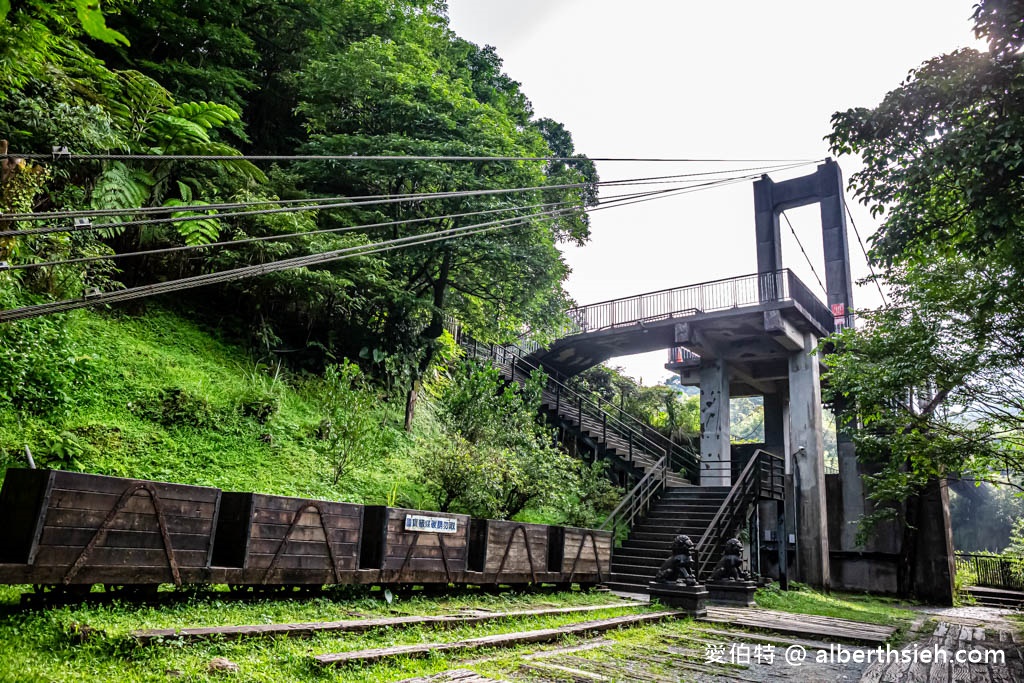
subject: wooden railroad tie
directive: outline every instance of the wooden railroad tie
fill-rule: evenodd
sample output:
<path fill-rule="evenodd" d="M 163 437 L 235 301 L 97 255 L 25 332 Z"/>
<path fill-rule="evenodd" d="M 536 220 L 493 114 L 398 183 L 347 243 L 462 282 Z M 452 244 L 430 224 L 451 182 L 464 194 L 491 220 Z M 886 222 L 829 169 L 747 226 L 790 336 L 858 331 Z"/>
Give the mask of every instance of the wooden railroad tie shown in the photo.
<path fill-rule="evenodd" d="M 603 632 L 624 627 L 630 627 L 680 617 L 682 613 L 675 611 L 659 612 L 624 616 L 567 625 L 562 627 L 493 635 L 453 642 L 407 645 L 319 655 L 313 660 L 322 666 L 341 666 L 352 663 L 371 663 L 398 656 L 419 657 L 438 651 L 458 651 L 489 647 L 512 647 L 517 645 L 555 642 L 567 635 L 579 635 Z"/>
<path fill-rule="evenodd" d="M 730 625 L 736 627 L 752 628 L 805 637 L 815 637 L 868 645 L 883 645 L 896 633 L 897 627 L 861 622 L 838 618 L 813 615 L 797 614 L 754 608 L 709 607 L 707 616 L 702 618 L 703 621 Z"/>
<path fill-rule="evenodd" d="M 609 604 L 463 615 L 415 616 L 389 617 L 338 621 L 185 628 L 144 629 L 132 631 L 130 636 L 143 645 L 160 644 L 166 642 L 192 642 L 216 639 L 241 639 L 251 637 L 306 637 L 325 632 L 362 632 L 380 628 L 412 627 L 419 626 L 453 627 L 478 624 L 501 619 L 580 613 L 636 607 L 635 603 L 611 603 Z"/>

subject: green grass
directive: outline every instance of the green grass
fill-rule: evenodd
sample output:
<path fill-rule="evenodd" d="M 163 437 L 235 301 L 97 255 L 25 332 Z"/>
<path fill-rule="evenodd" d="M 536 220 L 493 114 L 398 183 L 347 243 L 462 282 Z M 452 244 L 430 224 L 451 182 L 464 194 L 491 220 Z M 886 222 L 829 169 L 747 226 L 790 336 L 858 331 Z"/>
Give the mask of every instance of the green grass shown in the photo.
<path fill-rule="evenodd" d="M 398 428 L 386 430 L 392 439 L 387 455 L 361 466 L 334 485 L 331 467 L 313 448 L 323 411 L 304 377 L 279 377 L 274 369 L 258 364 L 244 351 L 184 317 L 155 308 L 138 317 L 80 312 L 67 318 L 73 350 L 77 380 L 65 409 L 42 415 L 22 415 L 0 410 L 0 468 L 26 465 L 22 453 L 27 444 L 40 464 L 104 474 L 220 487 L 225 490 L 243 490 L 383 505 L 396 483 L 399 504 L 417 508 L 427 503 L 405 451 L 409 440 Z M 382 424 L 395 427 L 401 419 L 395 408 L 376 395 L 371 398 Z"/>
<path fill-rule="evenodd" d="M 907 604 L 895 599 L 861 594 L 835 593 L 825 594 L 791 582 L 789 591 L 782 591 L 775 585 L 760 589 L 755 593 L 755 602 L 762 608 L 802 614 L 826 616 L 877 624 L 907 627 L 917 615 L 912 611 L 900 606 Z"/>
<path fill-rule="evenodd" d="M 18 589 L 4 586 L 0 592 L 0 681 L 167 681 L 169 672 L 180 672 L 183 681 L 222 680 L 223 675 L 207 673 L 208 662 L 215 657 L 225 657 L 241 666 L 241 681 L 343 680 L 348 681 L 385 681 L 437 672 L 453 666 L 452 657 L 435 655 L 422 659 L 402 658 L 372 666 L 323 671 L 311 662 L 311 655 L 395 645 L 450 641 L 512 631 L 547 628 L 625 613 L 622 607 L 591 613 L 500 620 L 476 626 L 439 630 L 431 628 L 381 629 L 362 634 L 323 634 L 307 639 L 258 639 L 140 647 L 127 637 L 132 629 L 158 627 L 274 623 L 406 615 L 449 614 L 470 608 L 504 611 L 556 606 L 601 605 L 620 601 L 609 594 L 575 592 L 489 595 L 478 593 L 460 593 L 445 597 L 398 598 L 389 606 L 380 596 L 346 600 L 323 597 L 305 600 L 220 601 L 214 596 L 196 596 L 168 604 L 145 606 L 116 603 L 109 605 L 81 605 L 26 611 L 15 607 Z M 82 643 L 77 636 L 85 625 L 94 632 Z"/>
<path fill-rule="evenodd" d="M 531 645 L 456 653 L 435 653 L 423 658 L 400 657 L 372 665 L 322 670 L 312 662 L 312 655 L 400 645 L 447 642 L 495 634 L 556 627 L 572 623 L 659 608 L 655 606 L 612 607 L 620 600 L 611 594 L 577 592 L 488 594 L 470 590 L 439 597 L 416 593 L 395 599 L 389 606 L 379 590 L 354 599 L 339 591 L 304 600 L 256 600 L 240 602 L 215 593 L 183 594 L 157 606 L 115 602 L 102 605 L 81 604 L 26 611 L 17 605 L 19 587 L 2 587 L 0 597 L 0 681 L 114 681 L 130 683 L 167 680 L 208 681 L 224 680 L 224 676 L 206 670 L 211 659 L 222 656 L 240 665 L 239 681 L 392 681 L 466 666 L 501 680 L 520 670 L 525 653 L 586 642 L 573 636 L 549 646 Z M 306 639 L 264 638 L 239 641 L 210 641 L 188 644 L 173 640 L 143 648 L 128 636 L 133 629 L 321 621 L 409 615 L 455 614 L 468 609 L 506 611 L 583 605 L 609 605 L 598 612 L 498 620 L 478 625 L 443 629 L 425 627 L 377 629 L 366 633 L 326 633 Z M 611 644 L 574 655 L 613 669 L 619 664 L 627 671 L 640 652 L 672 646 L 692 649 L 698 665 L 706 642 L 723 639 L 705 632 L 706 625 L 689 619 L 678 619 L 602 634 Z M 905 627 L 915 615 L 891 600 L 855 595 L 824 595 L 804 588 L 784 594 L 771 588 L 757 592 L 761 607 L 806 614 L 818 614 Z M 660 663 L 644 661 L 649 670 L 657 673 Z M 666 668 L 665 676 L 679 675 Z"/>

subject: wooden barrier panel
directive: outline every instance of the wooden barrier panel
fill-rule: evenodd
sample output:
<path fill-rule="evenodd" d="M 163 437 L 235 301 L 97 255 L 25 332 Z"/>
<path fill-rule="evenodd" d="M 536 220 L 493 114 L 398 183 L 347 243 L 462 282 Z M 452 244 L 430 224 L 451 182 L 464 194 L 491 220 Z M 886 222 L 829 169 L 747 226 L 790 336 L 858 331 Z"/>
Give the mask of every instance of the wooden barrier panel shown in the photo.
<path fill-rule="evenodd" d="M 227 492 L 223 494 L 213 555 L 214 573 L 220 581 L 241 584 L 317 584 L 350 583 L 357 568 L 360 554 L 360 534 L 363 521 L 363 505 L 259 494 Z"/>
<path fill-rule="evenodd" d="M 468 569 L 473 572 L 479 572 L 483 575 L 477 580 L 483 583 L 537 583 L 548 579 L 548 550 L 550 529 L 547 525 L 529 524 L 511 521 L 483 520 L 473 519 L 471 525 Z"/>
<path fill-rule="evenodd" d="M 612 536 L 610 531 L 604 531 L 571 527 L 563 527 L 563 550 L 561 568 L 564 582 L 599 583 L 607 580 L 610 572 L 612 545 Z"/>
<path fill-rule="evenodd" d="M 470 517 L 465 515 L 373 506 L 366 506 L 364 514 L 360 568 L 367 570 L 380 570 L 363 577 L 361 581 L 379 583 L 460 583 L 466 571 Z"/>
<path fill-rule="evenodd" d="M 212 547 L 211 540 L 220 501 L 220 489 L 61 471 L 8 469 L 0 499 L 0 548 L 4 548 L 3 561 L 28 564 L 33 583 L 108 584 L 192 583 L 205 581 Z"/>

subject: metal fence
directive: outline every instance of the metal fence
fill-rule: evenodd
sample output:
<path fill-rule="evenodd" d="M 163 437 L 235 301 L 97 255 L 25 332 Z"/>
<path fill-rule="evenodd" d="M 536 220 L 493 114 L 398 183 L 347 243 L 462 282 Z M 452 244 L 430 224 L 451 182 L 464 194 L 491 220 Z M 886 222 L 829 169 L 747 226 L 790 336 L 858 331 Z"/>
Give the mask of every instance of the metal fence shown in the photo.
<path fill-rule="evenodd" d="M 788 268 L 777 271 L 719 280 L 612 300 L 570 309 L 567 314 L 572 322 L 565 334 L 574 334 L 598 331 L 645 322 L 681 317 L 787 300 L 796 302 L 827 332 L 835 331 L 835 323 L 830 310 Z"/>
<path fill-rule="evenodd" d="M 1005 555 L 987 555 L 957 552 L 956 557 L 956 570 L 958 575 L 962 575 L 966 583 L 971 585 L 1018 590 L 1024 590 L 1024 557 Z"/>

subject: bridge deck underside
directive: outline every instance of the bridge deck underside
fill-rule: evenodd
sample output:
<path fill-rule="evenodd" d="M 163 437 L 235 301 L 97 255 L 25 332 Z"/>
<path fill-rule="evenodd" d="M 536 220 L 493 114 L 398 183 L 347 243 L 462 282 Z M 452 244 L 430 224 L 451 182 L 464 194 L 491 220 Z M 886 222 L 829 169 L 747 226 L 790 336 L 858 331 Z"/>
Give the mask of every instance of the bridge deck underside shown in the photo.
<path fill-rule="evenodd" d="M 632 322 L 605 329 L 577 334 L 558 340 L 546 349 L 536 352 L 532 357 L 547 368 L 567 376 L 574 375 L 611 358 L 681 346 L 699 356 L 722 358 L 728 362 L 733 375 L 734 395 L 773 393 L 778 390 L 778 383 L 788 379 L 788 355 L 802 346 L 801 333 L 811 332 L 820 337 L 826 334 L 797 302 L 779 301 L 706 313 L 690 311 L 652 321 Z M 684 383 L 696 383 L 701 359 L 690 357 L 665 367 L 680 373 Z M 687 382 L 687 373 L 692 370 L 692 382 Z"/>

